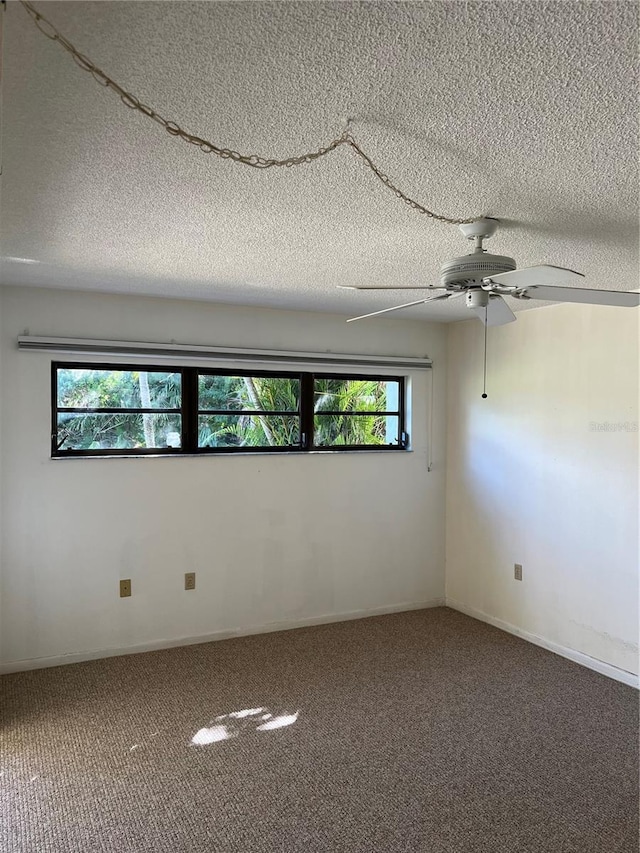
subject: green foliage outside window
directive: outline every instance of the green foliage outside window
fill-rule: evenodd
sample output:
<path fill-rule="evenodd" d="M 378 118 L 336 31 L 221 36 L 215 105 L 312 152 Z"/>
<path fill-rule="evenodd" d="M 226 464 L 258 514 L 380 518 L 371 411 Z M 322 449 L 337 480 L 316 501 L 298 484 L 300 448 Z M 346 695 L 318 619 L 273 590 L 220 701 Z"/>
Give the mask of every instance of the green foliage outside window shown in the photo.
<path fill-rule="evenodd" d="M 106 413 L 58 412 L 58 445 L 67 450 L 160 448 L 180 445 L 181 414 L 166 412 L 139 414 L 126 410 L 143 408 L 148 409 L 181 409 L 181 377 L 179 373 L 169 373 L 138 371 L 124 371 L 97 369 L 62 368 L 57 371 L 58 408 L 93 409 L 97 408 L 120 409 L 124 411 Z"/>
<path fill-rule="evenodd" d="M 314 385 L 314 442 L 316 446 L 373 445 L 382 445 L 398 442 L 398 418 L 382 416 L 376 413 L 397 409 L 397 393 L 394 403 L 389 400 L 390 393 L 389 386 L 398 384 L 375 379 L 370 380 L 354 379 L 328 379 L 316 378 Z M 390 436 L 390 426 L 394 437 Z"/>
<path fill-rule="evenodd" d="M 359 446 L 400 446 L 400 382 L 395 380 L 313 376 L 313 442 L 303 442 L 301 432 L 301 403 L 302 385 L 300 376 L 252 376 L 197 372 L 197 401 L 193 403 L 195 449 L 288 448 Z M 94 451 L 181 448 L 183 391 L 181 372 L 58 366 L 56 371 L 57 385 L 57 424 L 56 447 L 62 451 Z"/>
<path fill-rule="evenodd" d="M 268 446 L 285 447 L 298 446 L 300 441 L 300 380 L 296 378 L 232 376 L 201 374 L 198 378 L 198 407 L 200 411 L 198 422 L 198 447 L 263 447 Z M 252 412 L 280 412 L 292 414 L 272 414 L 266 415 L 240 414 L 245 411 Z M 220 410 L 215 414 L 204 414 L 203 410 Z"/>
<path fill-rule="evenodd" d="M 342 379 L 322 379 L 316 377 L 314 385 L 314 445 L 320 447 L 354 445 L 382 445 L 397 442 L 397 418 L 389 418 L 375 414 L 389 409 L 388 383 L 380 380 Z M 239 377 L 200 375 L 199 380 L 199 408 L 262 411 L 269 412 L 298 412 L 300 395 L 299 380 L 273 377 Z M 300 442 L 299 419 L 292 416 L 269 414 L 263 416 L 247 415 L 199 415 L 199 447 L 231 446 L 294 446 Z M 389 441 L 389 420 L 393 420 L 394 438 Z"/>

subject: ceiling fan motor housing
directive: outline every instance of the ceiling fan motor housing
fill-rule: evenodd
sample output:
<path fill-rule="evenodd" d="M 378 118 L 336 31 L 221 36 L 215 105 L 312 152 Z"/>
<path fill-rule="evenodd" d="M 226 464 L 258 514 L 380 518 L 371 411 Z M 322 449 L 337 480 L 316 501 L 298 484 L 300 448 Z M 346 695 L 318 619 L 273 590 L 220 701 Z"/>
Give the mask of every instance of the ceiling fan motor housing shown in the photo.
<path fill-rule="evenodd" d="M 452 290 L 462 290 L 474 285 L 480 286 L 483 279 L 491 277 L 500 273 L 508 272 L 516 269 L 516 263 L 514 259 L 507 256 L 495 255 L 485 252 L 474 252 L 474 253 L 452 259 L 443 264 L 440 271 L 441 285 Z"/>

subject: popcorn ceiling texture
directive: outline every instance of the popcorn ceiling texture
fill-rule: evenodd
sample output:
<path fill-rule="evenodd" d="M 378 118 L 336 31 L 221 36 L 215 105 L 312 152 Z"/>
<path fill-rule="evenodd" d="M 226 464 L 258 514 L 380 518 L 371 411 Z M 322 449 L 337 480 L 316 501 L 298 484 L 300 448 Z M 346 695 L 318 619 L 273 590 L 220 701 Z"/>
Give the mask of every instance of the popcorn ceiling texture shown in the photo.
<path fill-rule="evenodd" d="M 513 256 L 521 267 L 545 261 L 585 272 L 587 286 L 627 290 L 638 287 L 637 5 L 631 3 L 447 2 L 420 3 L 48 2 L 42 10 L 70 40 L 117 81 L 188 130 L 242 152 L 284 157 L 319 147 L 340 133 L 350 115 L 353 133 L 368 154 L 405 192 L 438 212 L 458 217 L 487 213 L 504 221 L 488 250 Z M 77 67 L 59 46 L 43 37 L 17 2 L 6 12 L 2 205 L 2 283 L 103 290 L 356 314 L 410 300 L 406 294 L 358 294 L 336 290 L 335 284 L 419 285 L 436 283 L 441 262 L 471 249 L 455 227 L 426 220 L 398 200 L 344 147 L 311 165 L 262 172 L 202 154 L 124 106 Z M 451 320 L 469 316 L 460 303 L 408 309 L 411 319 Z M 29 265 L 6 258 L 38 260 Z"/>

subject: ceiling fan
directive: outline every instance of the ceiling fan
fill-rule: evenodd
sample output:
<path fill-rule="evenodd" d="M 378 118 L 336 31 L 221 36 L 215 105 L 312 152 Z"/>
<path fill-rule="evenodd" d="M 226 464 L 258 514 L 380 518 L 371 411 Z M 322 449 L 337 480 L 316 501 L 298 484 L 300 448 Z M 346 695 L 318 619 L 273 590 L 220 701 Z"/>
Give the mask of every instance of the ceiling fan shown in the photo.
<path fill-rule="evenodd" d="M 494 235 L 500 221 L 487 217 L 458 226 L 465 237 L 474 242 L 474 250 L 470 254 L 452 259 L 443 264 L 440 271 L 441 285 L 411 287 L 351 286 L 338 285 L 342 289 L 395 291 L 408 290 L 445 291 L 421 299 L 351 318 L 346 322 L 351 322 L 434 301 L 448 300 L 464 296 L 467 307 L 475 313 L 486 327 L 501 325 L 517 320 L 515 315 L 503 297 L 507 295 L 520 300 L 538 300 L 595 304 L 625 307 L 640 306 L 640 293 L 567 286 L 584 280 L 584 275 L 572 270 L 550 265 L 540 265 L 518 269 L 512 257 L 489 254 L 483 247 L 483 241 Z"/>

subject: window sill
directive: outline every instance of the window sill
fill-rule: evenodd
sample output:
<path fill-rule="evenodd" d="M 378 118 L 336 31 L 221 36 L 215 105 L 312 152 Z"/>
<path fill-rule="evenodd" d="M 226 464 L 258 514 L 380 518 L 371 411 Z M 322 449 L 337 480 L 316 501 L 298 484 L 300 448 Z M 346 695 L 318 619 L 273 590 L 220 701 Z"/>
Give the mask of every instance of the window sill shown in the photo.
<path fill-rule="evenodd" d="M 85 456 L 77 455 L 48 457 L 50 462 L 66 461 L 73 460 L 77 461 L 96 460 L 162 459 L 209 458 L 225 458 L 270 457 L 274 458 L 287 457 L 294 457 L 303 458 L 311 456 L 348 456 L 372 455 L 383 456 L 396 454 L 401 455 L 414 452 L 414 448 L 404 448 L 391 450 L 318 450 L 302 452 L 294 451 L 263 452 L 259 451 L 244 452 L 240 451 L 215 453 L 145 454 L 130 454 Z"/>

